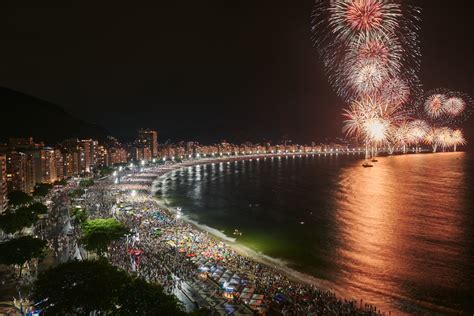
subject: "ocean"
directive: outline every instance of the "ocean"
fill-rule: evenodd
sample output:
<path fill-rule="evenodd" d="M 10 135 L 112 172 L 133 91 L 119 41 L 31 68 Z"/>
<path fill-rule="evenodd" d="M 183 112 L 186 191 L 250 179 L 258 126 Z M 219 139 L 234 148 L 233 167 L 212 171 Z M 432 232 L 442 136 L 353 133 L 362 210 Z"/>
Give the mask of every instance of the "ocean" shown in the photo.
<path fill-rule="evenodd" d="M 236 242 L 297 271 L 310 275 L 343 297 L 374 304 L 388 314 L 436 313 L 454 314 L 471 309 L 474 296 L 474 158 L 466 153 L 438 153 L 379 157 L 373 168 L 362 168 L 363 157 L 359 155 L 300 155 L 191 166 L 172 171 L 161 178 L 158 187 L 157 197 L 171 207 L 181 207 L 183 212 L 190 220 L 210 228 Z"/>

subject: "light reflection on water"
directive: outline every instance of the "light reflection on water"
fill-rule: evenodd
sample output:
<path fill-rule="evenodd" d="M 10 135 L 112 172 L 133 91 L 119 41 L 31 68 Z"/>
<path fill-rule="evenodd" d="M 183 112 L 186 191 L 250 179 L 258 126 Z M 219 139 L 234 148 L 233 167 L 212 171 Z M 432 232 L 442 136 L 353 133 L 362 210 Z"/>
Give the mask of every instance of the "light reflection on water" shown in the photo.
<path fill-rule="evenodd" d="M 465 170 L 467 160 L 464 153 L 449 153 L 445 154 L 390 157 L 381 159 L 375 168 L 347 168 L 340 175 L 341 187 L 336 195 L 339 230 L 341 245 L 337 253 L 336 262 L 340 263 L 341 274 L 335 281 L 339 287 L 352 296 L 362 293 L 367 297 L 382 297 L 375 300 L 379 305 L 388 307 L 400 299 L 406 300 L 405 304 L 424 305 L 428 306 L 446 296 L 455 295 L 456 289 L 461 286 L 467 287 L 472 278 L 472 257 L 466 256 L 465 252 L 472 244 L 472 210 L 467 199 Z"/>
<path fill-rule="evenodd" d="M 384 310 L 400 313 L 454 312 L 462 309 L 463 302 L 472 298 L 474 279 L 474 210 L 472 206 L 474 185 L 470 175 L 474 169 L 473 160 L 465 153 L 444 153 L 380 158 L 373 168 L 362 168 L 358 157 L 334 156 L 301 157 L 241 162 L 216 166 L 195 166 L 169 174 L 159 195 L 174 205 L 179 205 L 193 219 L 230 234 L 236 228 L 245 233 L 238 242 L 264 253 L 290 262 L 293 267 L 329 282 L 337 292 L 351 298 L 363 299 L 376 304 Z"/>

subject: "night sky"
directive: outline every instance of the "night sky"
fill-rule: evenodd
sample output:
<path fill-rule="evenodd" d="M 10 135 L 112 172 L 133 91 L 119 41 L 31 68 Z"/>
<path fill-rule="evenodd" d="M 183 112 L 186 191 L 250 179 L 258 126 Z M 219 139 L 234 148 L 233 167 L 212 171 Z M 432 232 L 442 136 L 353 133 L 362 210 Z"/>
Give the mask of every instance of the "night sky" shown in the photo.
<path fill-rule="evenodd" d="M 138 6 L 131 1 L 125 6 L 97 1 L 93 5 L 72 7 L 66 2 L 63 7 L 20 7 L 20 1 L 1 5 L 0 16 L 0 85 L 42 98 L 57 104 L 82 119 L 102 125 L 115 135 L 124 138 L 133 136 L 139 127 L 152 127 L 160 132 L 160 141 L 198 138 L 203 141 L 214 141 L 224 138 L 259 141 L 265 139 L 279 140 L 285 135 L 301 143 L 341 135 L 343 102 L 335 94 L 330 87 L 310 38 L 310 17 L 313 0 L 290 0 L 202 1 L 155 1 L 153 6 Z M 419 0 L 414 2 L 423 8 L 421 37 L 423 59 L 420 77 L 426 90 L 443 87 L 466 92 L 474 96 L 472 59 L 474 55 L 472 0 Z"/>

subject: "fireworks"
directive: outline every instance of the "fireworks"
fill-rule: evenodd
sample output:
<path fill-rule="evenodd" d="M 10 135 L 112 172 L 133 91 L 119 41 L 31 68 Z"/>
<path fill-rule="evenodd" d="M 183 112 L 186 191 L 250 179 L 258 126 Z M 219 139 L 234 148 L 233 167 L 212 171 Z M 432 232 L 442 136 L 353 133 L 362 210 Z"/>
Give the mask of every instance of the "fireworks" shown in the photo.
<path fill-rule="evenodd" d="M 419 120 L 415 120 L 409 123 L 409 132 L 407 141 L 412 144 L 418 144 L 423 141 L 425 137 L 429 130 L 429 126 L 425 121 Z"/>
<path fill-rule="evenodd" d="M 345 110 L 343 115 L 347 118 L 344 123 L 343 131 L 346 135 L 358 138 L 364 138 L 368 141 L 381 142 L 386 139 L 391 128 L 397 125 L 404 120 L 406 114 L 400 107 L 383 101 L 383 100 L 366 96 L 365 98 L 353 102 L 349 109 Z"/>
<path fill-rule="evenodd" d="M 398 145 L 402 146 L 404 154 L 405 152 L 406 154 L 407 146 L 409 143 L 410 133 L 411 131 L 409 123 L 406 121 L 404 121 L 398 126 L 393 127 L 390 131 L 390 140 L 389 144 L 391 148 L 392 148 L 397 145 Z"/>
<path fill-rule="evenodd" d="M 406 103 L 409 99 L 410 95 L 410 89 L 406 82 L 398 78 L 392 78 L 383 83 L 381 91 L 381 96 L 385 101 L 389 103 L 398 105 Z"/>
<path fill-rule="evenodd" d="M 392 34 L 397 30 L 401 16 L 401 6 L 393 1 L 385 0 L 341 0 L 339 1 L 330 1 L 329 10 L 331 14 L 329 21 L 329 26 L 338 39 L 342 41 L 346 41 L 350 40 L 355 36 L 361 33 L 365 33 L 373 35 L 377 35 Z"/>
<path fill-rule="evenodd" d="M 453 130 L 452 126 L 458 124 L 471 113 L 471 101 L 468 96 L 446 90 L 436 90 L 423 95 L 417 74 L 420 66 L 420 47 L 418 39 L 419 9 L 411 6 L 400 0 L 316 0 L 312 18 L 312 29 L 314 43 L 322 59 L 331 84 L 335 90 L 350 106 L 342 112 L 345 118 L 343 131 L 347 136 L 366 141 L 366 153 L 369 146 L 376 146 L 383 143 L 388 145 L 391 151 L 397 145 L 402 145 L 405 151 L 407 145 L 415 145 L 417 149 L 422 142 L 445 148 L 465 143 L 461 130 Z M 408 116 L 415 116 L 411 122 Z"/>
<path fill-rule="evenodd" d="M 465 121 L 472 113 L 472 101 L 469 96 L 463 93 L 452 91 L 445 89 L 436 89 L 425 94 L 425 97 L 421 101 L 419 107 L 419 115 L 427 120 L 432 124 L 438 126 L 455 126 Z"/>
<path fill-rule="evenodd" d="M 425 102 L 424 107 L 427 114 L 432 118 L 437 118 L 444 114 L 445 112 L 444 105 L 446 101 L 446 98 L 444 94 L 432 94 Z"/>
<path fill-rule="evenodd" d="M 454 131 L 453 132 L 451 135 L 451 144 L 453 147 L 453 148 L 455 152 L 457 150 L 457 146 L 461 145 L 465 145 L 467 143 L 465 138 L 464 137 L 463 132 L 459 129 L 458 129 Z"/>
<path fill-rule="evenodd" d="M 450 97 L 444 102 L 443 107 L 443 111 L 449 115 L 454 116 L 456 116 L 460 114 L 464 111 L 466 105 L 463 99 L 459 97 Z"/>
<path fill-rule="evenodd" d="M 349 79 L 355 91 L 362 95 L 367 94 L 371 94 L 375 92 L 380 87 L 384 80 L 387 76 L 387 72 L 385 67 L 375 60 L 369 60 L 367 61 L 360 61 L 354 65 L 350 72 L 350 76 Z"/>
<path fill-rule="evenodd" d="M 374 118 L 367 120 L 364 124 L 364 129 L 367 136 L 370 141 L 380 142 L 386 139 L 389 129 L 389 122 L 380 118 Z"/>
<path fill-rule="evenodd" d="M 434 152 L 436 152 L 438 147 L 441 147 L 444 152 L 448 148 L 452 147 L 455 152 L 458 146 L 466 144 L 466 141 L 461 130 L 459 129 L 454 130 L 448 127 L 442 127 L 440 128 L 431 128 L 426 135 L 425 139 L 425 143 L 426 143 L 432 146 Z"/>

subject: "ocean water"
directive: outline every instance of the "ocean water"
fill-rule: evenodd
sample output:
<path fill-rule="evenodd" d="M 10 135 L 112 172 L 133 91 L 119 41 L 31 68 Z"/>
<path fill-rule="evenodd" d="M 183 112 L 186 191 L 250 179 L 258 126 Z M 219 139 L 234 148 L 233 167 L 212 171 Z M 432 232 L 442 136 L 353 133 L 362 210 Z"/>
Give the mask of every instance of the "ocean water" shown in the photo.
<path fill-rule="evenodd" d="M 184 214 L 194 221 L 217 230 L 241 244 L 263 254 L 280 260 L 293 269 L 314 276 L 342 296 L 376 304 L 383 311 L 395 314 L 453 314 L 470 311 L 474 300 L 474 159 L 467 153 L 439 153 L 381 157 L 373 168 L 361 168 L 362 157 L 358 155 L 326 155 L 295 156 L 193 166 L 171 172 L 164 176 L 158 186 L 157 197 L 172 207 L 181 207 Z M 243 235 L 233 234 L 236 229 Z"/>

